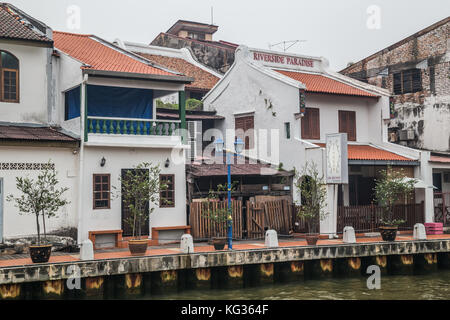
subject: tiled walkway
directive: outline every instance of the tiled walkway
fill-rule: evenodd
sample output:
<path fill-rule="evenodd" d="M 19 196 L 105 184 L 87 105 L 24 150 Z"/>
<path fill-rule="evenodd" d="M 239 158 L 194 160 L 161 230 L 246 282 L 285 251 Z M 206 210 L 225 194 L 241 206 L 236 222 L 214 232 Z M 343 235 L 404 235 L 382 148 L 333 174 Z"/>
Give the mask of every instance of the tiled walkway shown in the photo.
<path fill-rule="evenodd" d="M 5 267 L 31 265 L 32 261 L 27 255 L 22 254 L 18 255 L 4 256 L 0 258 L 0 268 Z M 94 253 L 95 260 L 122 258 L 132 257 L 127 249 L 113 249 L 109 250 L 100 250 Z M 178 245 L 163 245 L 165 246 L 150 247 L 147 251 L 145 256 L 154 256 L 179 254 L 180 250 Z M 233 250 L 242 250 L 261 249 L 265 248 L 264 241 L 233 241 Z M 53 253 L 48 263 L 59 263 L 64 262 L 79 261 L 79 253 L 70 254 L 66 253 Z M 279 240 L 279 247 L 286 247 L 307 246 L 306 240 L 301 239 L 291 239 L 287 240 Z M 194 252 L 215 252 L 214 247 L 203 243 L 197 243 L 194 248 Z M 363 238 L 357 238 L 357 243 L 373 243 L 382 241 L 381 237 L 367 237 Z M 338 245 L 343 244 L 342 238 L 333 240 L 319 240 L 317 245 Z M 428 235 L 428 239 L 450 239 L 450 234 L 442 235 Z M 412 235 L 398 235 L 395 241 L 405 241 L 412 240 Z"/>

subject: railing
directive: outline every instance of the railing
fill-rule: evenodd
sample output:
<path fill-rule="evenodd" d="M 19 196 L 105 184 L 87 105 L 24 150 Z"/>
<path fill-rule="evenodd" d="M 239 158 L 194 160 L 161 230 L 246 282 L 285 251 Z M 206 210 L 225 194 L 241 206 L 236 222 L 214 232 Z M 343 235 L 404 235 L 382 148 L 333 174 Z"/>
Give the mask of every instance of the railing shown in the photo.
<path fill-rule="evenodd" d="M 177 130 L 181 128 L 181 121 L 152 120 L 128 118 L 119 118 L 95 117 L 91 116 L 87 118 L 86 129 L 87 133 L 104 134 L 132 135 L 153 136 L 173 136 Z"/>
<path fill-rule="evenodd" d="M 445 192 L 447 193 L 434 193 L 434 221 L 443 223 L 444 226 L 450 226 L 450 192 Z"/>
<path fill-rule="evenodd" d="M 338 208 L 337 225 L 337 229 L 338 233 L 342 233 L 345 226 L 351 226 L 358 232 L 375 232 L 381 224 L 381 220 L 383 216 L 383 208 L 373 205 L 367 205 L 365 206 L 342 206 Z M 412 204 L 398 205 L 394 206 L 393 215 L 393 219 L 399 219 L 407 221 L 399 226 L 399 230 L 412 230 L 416 223 L 424 223 L 424 206 L 423 202 L 419 204 Z"/>

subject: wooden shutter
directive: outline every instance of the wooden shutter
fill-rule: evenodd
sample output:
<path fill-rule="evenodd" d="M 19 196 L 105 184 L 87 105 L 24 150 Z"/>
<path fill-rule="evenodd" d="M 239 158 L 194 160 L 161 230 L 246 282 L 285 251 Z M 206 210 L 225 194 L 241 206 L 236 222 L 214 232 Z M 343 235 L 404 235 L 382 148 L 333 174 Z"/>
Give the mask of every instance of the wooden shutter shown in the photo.
<path fill-rule="evenodd" d="M 356 141 L 356 113 L 353 111 L 341 111 L 341 110 L 337 113 L 339 113 L 339 132 L 342 133 L 347 133 L 347 137 L 348 141 Z"/>
<path fill-rule="evenodd" d="M 320 110 L 317 108 L 306 108 L 306 111 L 304 116 L 302 119 L 301 123 L 301 127 L 302 139 L 307 139 L 320 140 Z"/>
<path fill-rule="evenodd" d="M 253 129 L 254 131 L 254 116 L 247 116 L 243 117 L 239 117 L 235 118 L 235 130 L 243 130 L 244 134 L 244 136 L 238 135 L 236 136 L 242 139 L 245 143 L 245 148 L 246 150 L 251 149 L 254 147 L 254 133 L 251 134 L 247 132 L 248 130 Z"/>

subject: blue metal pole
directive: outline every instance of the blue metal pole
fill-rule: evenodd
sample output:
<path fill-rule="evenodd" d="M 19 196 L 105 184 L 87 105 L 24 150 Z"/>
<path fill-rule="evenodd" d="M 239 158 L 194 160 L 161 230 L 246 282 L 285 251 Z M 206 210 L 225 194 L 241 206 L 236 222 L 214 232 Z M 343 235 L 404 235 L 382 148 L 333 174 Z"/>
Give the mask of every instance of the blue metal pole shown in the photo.
<path fill-rule="evenodd" d="M 232 218 L 231 197 L 231 167 L 230 154 L 231 153 L 227 152 L 227 167 L 228 175 L 227 173 L 228 179 L 228 249 L 232 251 Z"/>

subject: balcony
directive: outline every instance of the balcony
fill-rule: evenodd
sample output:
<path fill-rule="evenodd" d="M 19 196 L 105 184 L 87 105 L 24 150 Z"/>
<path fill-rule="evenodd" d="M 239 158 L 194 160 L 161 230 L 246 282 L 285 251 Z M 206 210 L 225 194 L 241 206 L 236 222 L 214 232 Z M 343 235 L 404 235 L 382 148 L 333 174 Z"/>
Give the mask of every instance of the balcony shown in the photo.
<path fill-rule="evenodd" d="M 87 145 L 112 146 L 157 147 L 173 147 L 181 143 L 181 121 L 177 120 L 151 120 L 139 118 L 122 118 L 106 117 L 88 116 L 86 120 L 85 133 L 85 140 Z"/>

